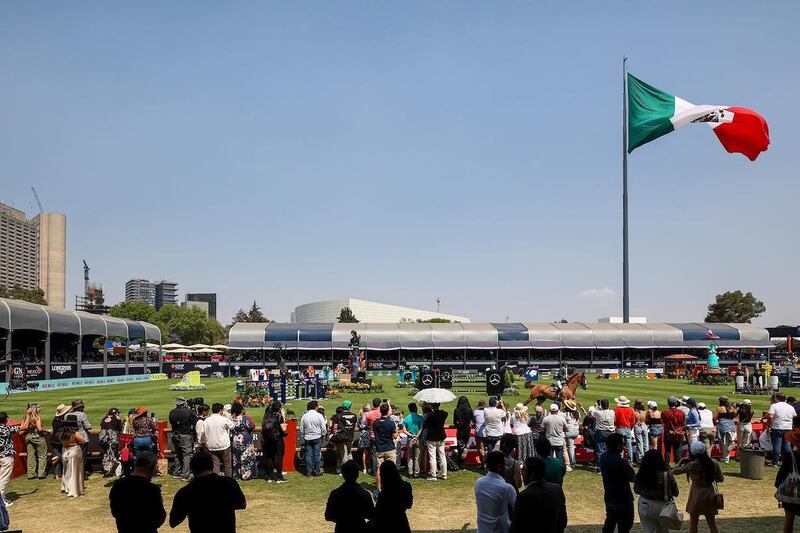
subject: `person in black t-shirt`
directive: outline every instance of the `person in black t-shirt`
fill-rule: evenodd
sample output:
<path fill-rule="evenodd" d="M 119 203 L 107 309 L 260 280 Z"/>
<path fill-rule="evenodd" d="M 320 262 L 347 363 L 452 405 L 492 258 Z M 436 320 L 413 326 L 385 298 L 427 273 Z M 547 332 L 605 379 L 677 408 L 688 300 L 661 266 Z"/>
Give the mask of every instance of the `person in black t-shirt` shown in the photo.
<path fill-rule="evenodd" d="M 424 419 L 423 428 L 426 432 L 426 445 L 428 450 L 431 476 L 426 479 L 432 481 L 436 481 L 437 471 L 437 451 L 438 453 L 438 459 L 441 464 L 441 478 L 447 480 L 447 465 L 444 442 L 446 438 L 446 435 L 444 427 L 448 414 L 447 412 L 439 409 L 439 404 L 431 404 L 432 412 Z"/>
<path fill-rule="evenodd" d="M 246 509 L 246 499 L 238 484 L 234 479 L 213 473 L 213 460 L 211 455 L 206 452 L 197 452 L 191 459 L 190 466 L 194 479 L 176 492 L 169 518 L 169 526 L 174 529 L 188 517 L 190 533 L 236 533 L 235 510 Z"/>
<path fill-rule="evenodd" d="M 398 435 L 398 430 L 394 421 L 388 416 L 390 407 L 387 403 L 380 404 L 380 411 L 381 417 L 373 423 L 373 429 L 375 436 L 375 447 L 377 452 L 377 456 L 379 469 L 376 475 L 376 483 L 379 490 L 381 489 L 380 465 L 385 461 L 389 461 L 396 462 L 397 458 L 394 441 Z"/>
<path fill-rule="evenodd" d="M 152 452 L 142 452 L 136 459 L 132 474 L 121 478 L 115 482 L 110 491 L 109 496 L 111 512 L 116 520 L 118 533 L 155 533 L 164 522 L 166 518 L 166 513 L 163 503 L 160 486 L 152 483 L 151 479 L 155 472 L 158 457 Z"/>
<path fill-rule="evenodd" d="M 355 461 L 349 460 L 342 465 L 341 473 L 344 480 L 343 484 L 331 492 L 328 499 L 325 512 L 325 520 L 336 524 L 334 533 L 366 533 L 372 530 L 370 523 L 375 517 L 375 510 L 372 497 L 368 492 L 357 483 L 359 468 Z"/>

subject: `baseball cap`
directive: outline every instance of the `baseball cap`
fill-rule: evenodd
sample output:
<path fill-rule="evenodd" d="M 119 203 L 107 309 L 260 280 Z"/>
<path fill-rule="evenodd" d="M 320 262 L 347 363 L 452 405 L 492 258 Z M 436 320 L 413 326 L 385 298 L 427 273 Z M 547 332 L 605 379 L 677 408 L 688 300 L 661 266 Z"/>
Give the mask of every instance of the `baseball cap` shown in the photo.
<path fill-rule="evenodd" d="M 651 400 L 647 402 L 649 408 L 653 409 L 657 407 L 657 402 Z"/>
<path fill-rule="evenodd" d="M 344 409 L 348 409 L 351 408 L 352 404 L 353 403 L 349 400 L 345 400 L 342 402 L 342 406 Z"/>
<path fill-rule="evenodd" d="M 751 404 L 751 400 L 747 399 L 745 399 L 740 403 L 749 405 Z"/>
<path fill-rule="evenodd" d="M 691 444 L 690 448 L 691 454 L 695 455 L 699 455 L 703 453 L 705 453 L 705 445 L 700 441 L 696 441 Z"/>
<path fill-rule="evenodd" d="M 550 411 L 557 411 L 559 410 L 559 406 L 556 404 L 554 403 L 550 405 Z"/>

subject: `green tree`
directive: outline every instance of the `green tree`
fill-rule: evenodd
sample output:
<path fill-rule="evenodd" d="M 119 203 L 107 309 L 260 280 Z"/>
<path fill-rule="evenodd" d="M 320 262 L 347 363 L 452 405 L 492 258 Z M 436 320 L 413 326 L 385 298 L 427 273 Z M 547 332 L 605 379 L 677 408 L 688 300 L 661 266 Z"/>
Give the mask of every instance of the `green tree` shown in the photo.
<path fill-rule="evenodd" d="M 261 311 L 261 308 L 257 304 L 255 300 L 249 311 L 245 312 L 241 307 L 236 313 L 232 319 L 232 324 L 235 324 L 239 322 L 271 322 Z"/>
<path fill-rule="evenodd" d="M 351 309 L 348 306 L 341 309 L 340 314 L 336 320 L 340 323 L 358 323 L 359 321 L 353 313 Z"/>
<path fill-rule="evenodd" d="M 419 323 L 452 323 L 452 321 L 448 319 L 440 318 L 435 318 L 428 319 L 424 320 L 422 319 L 417 319 L 416 322 Z"/>
<path fill-rule="evenodd" d="M 41 288 L 29 289 L 24 288 L 17 284 L 16 283 L 12 289 L 0 285 L 0 297 L 21 300 L 40 305 L 47 305 L 44 292 Z"/>
<path fill-rule="evenodd" d="M 753 296 L 751 292 L 744 293 L 739 290 L 735 290 L 716 295 L 715 302 L 708 306 L 708 313 L 705 319 L 706 322 L 718 322 L 749 323 L 754 318 L 758 317 L 766 311 L 766 307 L 764 303 Z"/>
<path fill-rule="evenodd" d="M 157 326 L 161 330 L 162 336 L 162 340 L 169 339 L 170 337 L 168 328 L 159 315 L 155 308 L 141 301 L 125 301 L 110 307 L 109 314 L 114 317 L 147 322 Z"/>

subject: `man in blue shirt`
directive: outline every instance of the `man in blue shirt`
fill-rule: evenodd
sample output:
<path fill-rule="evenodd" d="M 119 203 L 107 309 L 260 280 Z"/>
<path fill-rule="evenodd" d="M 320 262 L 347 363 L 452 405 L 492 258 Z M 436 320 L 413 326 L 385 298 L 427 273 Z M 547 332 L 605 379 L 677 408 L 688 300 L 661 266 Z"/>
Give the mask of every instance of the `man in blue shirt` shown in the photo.
<path fill-rule="evenodd" d="M 380 472 L 380 465 L 387 460 L 396 461 L 396 453 L 394 441 L 398 437 L 397 427 L 394 421 L 389 418 L 389 405 L 383 402 L 380 406 L 380 411 L 381 417 L 373 423 L 373 429 L 375 436 L 378 466 L 376 473 L 376 483 L 379 490 L 381 489 Z"/>
<path fill-rule="evenodd" d="M 417 403 L 411 403 L 408 405 L 409 413 L 403 420 L 403 431 L 408 437 L 407 451 L 408 455 L 408 473 L 413 478 L 419 477 L 420 473 L 420 451 L 419 436 L 424 418 L 418 414 Z"/>
<path fill-rule="evenodd" d="M 629 533 L 633 524 L 634 517 L 633 494 L 631 490 L 630 483 L 634 481 L 635 473 L 628 461 L 623 456 L 625 445 L 622 435 L 615 433 L 609 436 L 606 441 L 606 451 L 600 456 L 599 463 L 604 489 L 604 499 L 606 510 L 606 518 L 601 533 L 613 533 L 616 527 L 619 533 Z"/>

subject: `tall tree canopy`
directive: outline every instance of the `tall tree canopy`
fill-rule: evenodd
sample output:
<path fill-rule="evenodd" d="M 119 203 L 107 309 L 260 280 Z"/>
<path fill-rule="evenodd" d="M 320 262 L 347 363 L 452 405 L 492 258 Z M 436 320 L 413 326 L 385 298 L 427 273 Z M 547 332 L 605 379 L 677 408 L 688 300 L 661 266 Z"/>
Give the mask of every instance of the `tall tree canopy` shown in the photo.
<path fill-rule="evenodd" d="M 348 306 L 341 309 L 340 314 L 336 320 L 340 323 L 358 323 L 359 321 L 353 313 L 351 309 Z"/>
<path fill-rule="evenodd" d="M 110 308 L 110 314 L 115 317 L 148 322 L 158 326 L 162 332 L 162 341 L 167 342 L 180 342 L 186 344 L 202 343 L 207 344 L 223 344 L 226 339 L 226 333 L 223 327 L 217 321 L 206 316 L 199 308 L 183 308 L 176 305 L 167 305 L 156 311 L 154 307 L 139 301 L 125 301 Z"/>
<path fill-rule="evenodd" d="M 270 320 L 262 313 L 261 308 L 257 305 L 256 301 L 254 301 L 249 311 L 245 312 L 242 308 L 238 310 L 232 319 L 233 324 L 240 322 L 270 322 Z"/>
<path fill-rule="evenodd" d="M 708 306 L 708 313 L 705 319 L 706 322 L 719 322 L 750 323 L 752 319 L 758 317 L 766 311 L 766 307 L 764 303 L 753 296 L 751 292 L 743 293 L 740 289 L 719 294 L 715 298 L 715 302 Z"/>
<path fill-rule="evenodd" d="M 24 288 L 17 284 L 15 284 L 13 288 L 9 289 L 5 286 L 0 285 L 0 297 L 21 300 L 40 305 L 47 305 L 44 292 L 41 288 L 29 289 Z"/>

